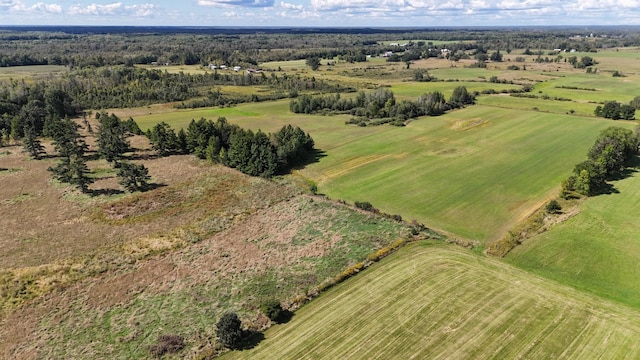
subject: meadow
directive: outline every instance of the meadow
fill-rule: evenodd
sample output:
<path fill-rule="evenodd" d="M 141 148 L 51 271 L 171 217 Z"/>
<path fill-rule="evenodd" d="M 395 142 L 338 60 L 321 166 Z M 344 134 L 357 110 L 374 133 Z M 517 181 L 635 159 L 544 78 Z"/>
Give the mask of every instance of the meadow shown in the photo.
<path fill-rule="evenodd" d="M 640 242 L 638 235 L 640 224 L 637 215 L 640 210 L 640 204 L 637 200 L 640 195 L 640 176 L 634 172 L 631 177 L 613 182 L 616 191 L 611 194 L 599 196 L 589 199 L 581 204 L 579 214 L 541 234 L 530 239 L 514 249 L 506 258 L 507 262 L 534 273 L 559 281 L 636 308 L 640 308 L 640 282 L 637 277 Z"/>
<path fill-rule="evenodd" d="M 501 236 L 516 223 L 557 193 L 560 182 L 572 170 L 570 165 L 582 160 L 599 131 L 614 124 L 608 120 L 586 117 L 476 105 L 438 117 L 425 117 L 411 122 L 405 127 L 384 126 L 363 128 L 345 125 L 346 116 L 324 116 L 293 114 L 288 111 L 288 101 L 241 105 L 235 108 L 227 108 L 179 111 L 163 114 L 136 117 L 142 129 L 164 120 L 176 128 L 185 127 L 192 118 L 225 116 L 230 121 L 245 127 L 273 132 L 288 123 L 293 123 L 311 134 L 324 157 L 300 170 L 298 174 L 317 183 L 319 191 L 331 197 L 351 201 L 368 201 L 385 212 L 402 215 L 406 219 L 414 219 L 457 236 L 483 243 Z M 506 105 L 510 97 L 496 96 L 487 99 L 502 99 Z"/>
<path fill-rule="evenodd" d="M 56 65 L 35 65 L 33 66 L 7 67 L 0 67 L 0 80 L 14 80 L 18 81 L 23 80 L 29 81 L 36 80 L 43 80 L 47 78 L 60 75 L 69 71 L 68 67 Z"/>
<path fill-rule="evenodd" d="M 537 277 L 525 271 L 516 270 L 500 261 L 483 257 L 455 247 L 421 243 L 406 247 L 352 279 L 348 280 L 299 310 L 288 324 L 274 326 L 265 332 L 265 339 L 254 349 L 226 354 L 222 359 L 271 359 L 274 355 L 281 359 L 331 359 L 346 358 L 361 359 L 414 358 L 447 359 L 479 358 L 488 359 L 523 358 L 555 358 L 574 359 L 597 358 L 635 358 L 640 356 L 640 347 L 636 339 L 640 334 L 637 324 L 640 314 L 636 311 Z"/>

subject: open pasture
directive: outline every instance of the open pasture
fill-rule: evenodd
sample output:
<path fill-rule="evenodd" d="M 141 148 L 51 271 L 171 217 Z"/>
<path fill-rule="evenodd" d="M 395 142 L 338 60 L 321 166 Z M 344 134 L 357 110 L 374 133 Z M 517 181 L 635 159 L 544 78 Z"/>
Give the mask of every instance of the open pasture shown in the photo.
<path fill-rule="evenodd" d="M 431 93 L 437 91 L 443 93 L 446 98 L 450 97 L 456 87 L 462 86 L 466 87 L 469 92 L 479 92 L 492 89 L 498 92 L 511 89 L 516 90 L 521 88 L 521 86 L 508 84 L 494 83 L 485 81 L 469 82 L 461 81 L 443 82 L 439 81 L 435 82 L 406 82 L 394 83 L 391 87 L 391 89 L 398 99 L 415 100 L 421 95 L 427 93 Z"/>
<path fill-rule="evenodd" d="M 634 172 L 631 177 L 613 183 L 617 192 L 590 198 L 581 204 L 579 214 L 563 223 L 557 225 L 547 232 L 532 238 L 514 249 L 507 257 L 507 261 L 526 270 L 590 292 L 640 308 L 640 280 L 637 275 L 639 270 L 640 256 L 640 240 L 637 235 L 640 231 L 640 221 L 637 215 L 640 211 L 640 176 Z"/>
<path fill-rule="evenodd" d="M 64 66 L 52 65 L 33 65 L 31 66 L 0 67 L 0 80 L 7 80 L 11 79 L 19 81 L 22 80 L 41 80 L 44 78 L 51 76 L 56 76 L 68 72 L 68 68 Z"/>
<path fill-rule="evenodd" d="M 584 159 L 586 152 L 601 129 L 616 124 L 632 128 L 633 124 L 585 117 L 476 105 L 438 117 L 427 117 L 412 121 L 405 127 L 382 126 L 362 128 L 343 124 L 350 116 L 326 116 L 293 114 L 288 111 L 288 101 L 240 105 L 236 108 L 192 110 L 136 118 L 142 128 L 148 128 L 160 121 L 166 121 L 176 128 L 187 125 L 192 118 L 226 116 L 229 121 L 249 128 L 272 132 L 289 123 L 300 126 L 314 138 L 316 145 L 327 156 L 299 171 L 301 175 L 317 182 L 320 191 L 332 197 L 352 201 L 368 201 L 386 213 L 399 214 L 409 220 L 413 219 L 460 236 L 484 242 L 505 233 L 513 224 L 539 206 L 550 196 L 555 195 L 561 180 L 568 175 L 574 164 Z"/>
<path fill-rule="evenodd" d="M 482 96 L 476 99 L 477 104 L 489 106 L 493 106 L 508 109 L 528 111 L 537 111 L 558 114 L 572 114 L 578 116 L 593 117 L 594 111 L 597 104 L 583 102 L 569 101 L 561 101 L 548 99 L 516 97 L 506 94 L 498 96 Z M 542 96 L 540 93 L 534 95 Z"/>
<path fill-rule="evenodd" d="M 553 78 L 535 85 L 532 94 L 540 96 L 545 95 L 552 97 L 559 97 L 571 99 L 575 101 L 599 103 L 606 101 L 617 101 L 623 103 L 627 103 L 635 97 L 640 95 L 640 91 L 635 77 L 612 77 L 610 73 L 589 74 L 583 73 L 564 77 Z"/>
<path fill-rule="evenodd" d="M 298 311 L 288 324 L 278 325 L 266 331 L 264 340 L 254 349 L 226 354 L 222 359 L 347 359 L 380 359 L 399 358 L 460 359 L 481 358 L 485 359 L 528 358 L 536 359 L 635 358 L 640 356 L 640 345 L 636 340 L 640 335 L 639 314 L 635 311 L 536 277 L 493 259 L 484 258 L 458 248 L 422 243 L 407 247 L 357 276 L 336 287 Z"/>

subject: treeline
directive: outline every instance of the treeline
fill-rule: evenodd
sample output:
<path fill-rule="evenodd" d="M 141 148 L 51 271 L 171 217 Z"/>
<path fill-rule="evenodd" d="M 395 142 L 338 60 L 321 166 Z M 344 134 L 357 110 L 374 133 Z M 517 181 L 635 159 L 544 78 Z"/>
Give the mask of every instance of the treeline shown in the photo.
<path fill-rule="evenodd" d="M 615 101 L 609 101 L 605 102 L 603 106 L 598 105 L 594 111 L 594 115 L 596 116 L 614 120 L 634 120 L 636 108 L 632 105 L 633 101 L 629 104 L 622 104 Z"/>
<path fill-rule="evenodd" d="M 252 176 L 270 177 L 288 172 L 294 167 L 305 163 L 314 155 L 314 142 L 311 136 L 298 127 L 287 125 L 271 135 L 261 131 L 253 132 L 228 123 L 225 118 L 221 117 L 214 122 L 203 118 L 197 121 L 192 120 L 186 130 L 182 129 L 176 133 L 167 123 L 161 122 L 146 132 L 154 149 L 162 156 L 175 153 L 192 154 L 202 159 L 207 159 L 215 163 L 220 163 Z"/>
<path fill-rule="evenodd" d="M 636 128 L 635 132 L 624 128 L 616 127 L 610 127 L 602 131 L 589 151 L 587 160 L 576 165 L 571 176 L 562 183 L 561 197 L 570 198 L 576 194 L 587 196 L 596 195 L 605 192 L 608 187 L 606 181 L 618 178 L 622 175 L 625 169 L 638 154 L 640 139 L 640 128 Z"/>
<path fill-rule="evenodd" d="M 83 68 L 116 65 L 148 64 L 154 62 L 192 65 L 213 63 L 223 65 L 255 66 L 262 62 L 304 59 L 314 56 L 330 59 L 340 57 L 345 61 L 366 61 L 366 55 L 375 55 L 390 51 L 397 52 L 399 48 L 388 45 L 389 40 L 405 39 L 410 50 L 404 59 L 418 56 L 422 58 L 438 56 L 444 46 L 457 56 L 464 51 L 480 48 L 509 51 L 513 49 L 574 49 L 578 51 L 595 51 L 602 48 L 640 45 L 640 36 L 633 29 L 615 28 L 599 28 L 592 30 L 564 28 L 550 29 L 458 29 L 454 30 L 432 29 L 398 30 L 366 29 L 327 31 L 323 29 L 308 29 L 301 31 L 289 29 L 256 29 L 251 31 L 228 29 L 223 33 L 219 30 L 177 28 L 172 31 L 134 28 L 126 31 L 116 28 L 96 30 L 109 34 L 109 41 L 104 41 L 104 34 L 91 34 L 91 26 L 80 30 L 56 28 L 56 32 L 12 29 L 4 30 L 0 35 L 3 46 L 0 50 L 0 66 L 32 65 L 37 64 L 66 65 Z M 433 44 L 442 41 L 449 42 L 445 45 Z M 404 61 L 401 55 L 397 55 L 399 61 Z M 595 37 L 586 38 L 593 32 Z M 582 33 L 582 38 L 574 37 Z"/>
<path fill-rule="evenodd" d="M 339 94 L 323 96 L 302 95 L 290 101 L 290 110 L 295 113 L 318 114 L 341 113 L 355 115 L 353 119 L 349 120 L 348 123 L 364 126 L 372 119 L 380 119 L 369 124 L 374 125 L 390 122 L 394 122 L 399 125 L 408 119 L 426 115 L 433 116 L 440 115 L 451 109 L 458 108 L 474 103 L 476 94 L 469 93 L 464 85 L 455 88 L 448 101 L 441 92 L 426 93 L 422 95 L 415 101 L 404 100 L 397 102 L 392 91 L 382 88 L 370 93 L 359 92 L 355 98 L 342 98 Z"/>
<path fill-rule="evenodd" d="M 116 67 L 90 68 L 74 71 L 60 78 L 32 83 L 12 80 L 0 83 L 0 130 L 7 129 L 18 138 L 22 136 L 23 119 L 30 114 L 42 119 L 47 115 L 74 116 L 86 109 L 120 108 L 144 106 L 155 103 L 181 102 L 177 107 L 199 107 L 228 105 L 249 101 L 260 101 L 275 98 L 297 96 L 299 91 L 337 92 L 344 91 L 353 91 L 353 89 L 311 78 L 296 76 L 271 74 L 219 73 L 213 72 L 202 74 L 174 74 L 156 69 L 142 69 L 133 67 L 115 66 Z M 274 92 L 272 96 L 264 95 L 230 96 L 211 89 L 223 85 L 250 86 L 256 85 L 270 87 Z"/>

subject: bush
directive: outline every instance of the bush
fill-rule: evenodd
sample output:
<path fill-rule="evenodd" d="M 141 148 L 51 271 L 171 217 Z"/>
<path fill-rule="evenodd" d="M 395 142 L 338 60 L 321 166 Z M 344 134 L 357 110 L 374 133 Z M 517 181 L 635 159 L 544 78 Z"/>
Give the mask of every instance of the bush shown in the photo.
<path fill-rule="evenodd" d="M 161 335 L 158 339 L 158 343 L 149 346 L 149 351 L 152 356 L 159 358 L 168 353 L 175 353 L 180 351 L 185 347 L 184 338 L 178 335 Z"/>
<path fill-rule="evenodd" d="M 367 202 L 360 202 L 356 201 L 354 204 L 356 207 L 362 210 L 373 212 L 375 212 L 374 213 L 378 211 L 371 203 Z"/>
<path fill-rule="evenodd" d="M 240 347 L 242 341 L 242 337 L 243 333 L 241 327 L 242 324 L 236 313 L 230 312 L 226 312 L 220 319 L 216 324 L 216 334 L 221 344 L 228 348 L 233 349 Z"/>
<path fill-rule="evenodd" d="M 562 208 L 558 202 L 558 201 L 554 199 L 548 202 L 545 207 L 546 212 L 550 214 L 557 214 L 561 212 Z"/>
<path fill-rule="evenodd" d="M 272 322 L 280 323 L 284 315 L 284 310 L 278 300 L 270 300 L 265 302 L 265 303 L 261 305 L 260 309 L 264 315 L 268 317 Z"/>

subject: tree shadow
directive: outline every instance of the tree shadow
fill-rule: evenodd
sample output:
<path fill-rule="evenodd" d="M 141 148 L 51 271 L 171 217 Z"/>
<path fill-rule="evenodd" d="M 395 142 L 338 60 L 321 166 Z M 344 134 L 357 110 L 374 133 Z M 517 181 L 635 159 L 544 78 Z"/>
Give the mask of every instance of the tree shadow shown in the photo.
<path fill-rule="evenodd" d="M 613 184 L 607 183 L 606 183 L 601 186 L 595 191 L 594 192 L 592 196 L 605 195 L 618 194 L 621 192 L 615 188 Z"/>
<path fill-rule="evenodd" d="M 124 191 L 117 189 L 90 189 L 86 192 L 91 196 L 93 197 L 102 196 L 106 196 L 124 194 Z"/>
<path fill-rule="evenodd" d="M 314 149 L 312 156 L 312 163 L 316 163 L 320 161 L 323 158 L 327 156 L 326 152 L 322 150 L 318 149 Z"/>
<path fill-rule="evenodd" d="M 276 320 L 275 318 L 275 322 L 279 324 L 285 324 L 289 322 L 293 317 L 294 316 L 294 312 L 287 310 L 282 310 L 280 313 L 280 314 Z"/>
<path fill-rule="evenodd" d="M 166 184 L 158 183 L 150 183 L 152 184 L 147 184 L 142 191 L 143 192 L 154 190 L 160 188 L 168 186 Z"/>
<path fill-rule="evenodd" d="M 245 332 L 243 339 L 244 338 L 241 345 L 236 349 L 241 350 L 249 350 L 255 348 L 259 343 L 265 339 L 264 333 L 258 331 L 250 330 Z"/>
<path fill-rule="evenodd" d="M 158 154 L 140 154 L 136 153 L 126 157 L 127 160 L 154 160 L 159 158 L 161 157 L 163 157 Z"/>
<path fill-rule="evenodd" d="M 323 158 L 327 156 L 325 151 L 317 149 L 313 149 L 313 152 L 309 154 L 297 164 L 291 167 L 291 170 L 299 170 L 304 169 L 307 165 L 318 162 Z"/>
<path fill-rule="evenodd" d="M 124 194 L 125 191 L 118 189 L 88 189 L 87 194 L 93 197 L 102 196 L 107 196 Z M 153 183 L 151 184 L 147 184 L 144 188 L 139 191 L 141 192 L 145 192 L 157 189 L 162 187 L 166 187 L 168 185 L 164 184 Z"/>

